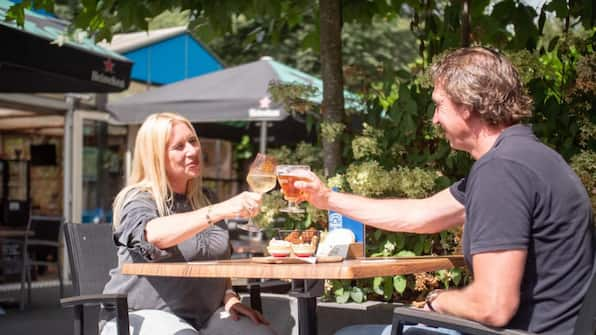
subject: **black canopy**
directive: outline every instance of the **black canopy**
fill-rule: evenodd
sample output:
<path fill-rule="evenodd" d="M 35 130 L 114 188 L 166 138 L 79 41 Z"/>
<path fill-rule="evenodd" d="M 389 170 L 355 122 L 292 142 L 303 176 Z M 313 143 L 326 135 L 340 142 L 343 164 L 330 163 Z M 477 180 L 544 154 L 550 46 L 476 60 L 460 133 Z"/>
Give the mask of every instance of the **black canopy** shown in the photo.
<path fill-rule="evenodd" d="M 0 92 L 19 92 L 23 93 L 46 92 L 95 92 L 99 93 L 123 91 L 129 86 L 132 63 L 122 56 L 98 46 L 88 38 L 80 38 L 76 42 L 70 41 L 59 43 L 62 34 L 67 30 L 68 22 L 48 17 L 26 10 L 25 27 L 17 27 L 15 23 L 5 21 L 6 13 L 12 3 L 6 0 L 0 0 L 0 41 L 2 48 L 0 55 Z"/>

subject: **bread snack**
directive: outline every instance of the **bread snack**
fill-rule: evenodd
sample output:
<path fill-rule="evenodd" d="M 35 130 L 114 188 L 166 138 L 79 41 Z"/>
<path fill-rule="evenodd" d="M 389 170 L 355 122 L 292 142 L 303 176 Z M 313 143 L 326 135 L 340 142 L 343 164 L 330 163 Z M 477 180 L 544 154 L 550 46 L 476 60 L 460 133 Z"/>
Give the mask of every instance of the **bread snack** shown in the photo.
<path fill-rule="evenodd" d="M 286 234 L 283 240 L 279 239 L 272 239 L 267 248 L 269 254 L 275 257 L 284 257 L 292 255 L 299 257 L 311 257 L 316 251 L 319 239 L 318 232 L 315 228 L 311 228 L 304 231 L 295 230 L 289 231 L 279 231 L 281 237 Z"/>

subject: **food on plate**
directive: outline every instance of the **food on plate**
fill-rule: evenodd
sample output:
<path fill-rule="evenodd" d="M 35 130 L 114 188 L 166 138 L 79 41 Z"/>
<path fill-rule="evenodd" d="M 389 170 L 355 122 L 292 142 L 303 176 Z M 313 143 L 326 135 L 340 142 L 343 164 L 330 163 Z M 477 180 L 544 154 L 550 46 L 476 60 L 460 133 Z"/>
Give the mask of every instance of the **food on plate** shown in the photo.
<path fill-rule="evenodd" d="M 284 240 L 280 240 L 272 239 L 269 243 L 267 250 L 269 254 L 275 257 L 285 257 L 289 256 L 292 251 L 292 244 L 289 242 Z"/>
<path fill-rule="evenodd" d="M 313 239 L 318 239 L 318 231 L 314 228 L 310 227 L 312 228 L 310 228 L 306 230 L 301 233 L 300 237 L 303 243 L 308 243 L 313 244 L 316 246 L 316 240 L 314 244 L 313 242 Z"/>
<path fill-rule="evenodd" d="M 313 228 L 308 229 L 301 232 L 297 230 L 294 230 L 285 236 L 284 240 L 289 242 L 293 244 L 297 244 L 308 243 L 312 244 L 313 237 L 315 237 L 319 234 L 317 230 Z"/>
<path fill-rule="evenodd" d="M 316 247 L 315 245 L 304 243 L 300 243 L 302 244 L 292 244 L 292 249 L 295 256 L 300 257 L 309 257 L 313 255 L 315 251 Z"/>
<path fill-rule="evenodd" d="M 295 230 L 291 232 L 283 239 L 286 241 L 292 244 L 298 244 L 302 242 L 301 238 L 301 234 L 299 231 Z"/>
<path fill-rule="evenodd" d="M 285 257 L 289 256 L 306 257 L 312 256 L 316 251 L 319 239 L 319 233 L 316 229 L 312 228 L 304 231 L 295 230 L 291 231 L 279 231 L 280 237 L 286 235 L 281 239 L 272 239 L 269 243 L 267 250 L 270 255 L 276 257 Z"/>

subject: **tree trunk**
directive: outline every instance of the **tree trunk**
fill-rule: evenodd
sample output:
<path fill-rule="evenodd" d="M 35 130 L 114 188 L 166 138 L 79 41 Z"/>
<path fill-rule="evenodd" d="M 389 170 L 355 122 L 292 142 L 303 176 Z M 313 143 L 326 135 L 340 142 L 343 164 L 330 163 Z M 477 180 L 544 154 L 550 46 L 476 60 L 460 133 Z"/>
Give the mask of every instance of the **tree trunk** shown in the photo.
<path fill-rule="evenodd" d="M 323 100 L 321 108 L 323 122 L 341 122 L 344 108 L 343 86 L 341 26 L 341 0 L 319 0 L 320 12 L 320 56 L 322 72 L 323 88 Z M 337 168 L 341 163 L 341 146 L 340 139 L 336 138 L 333 142 L 323 139 L 323 147 L 325 174 L 327 176 L 333 176 Z"/>
<path fill-rule="evenodd" d="M 470 7 L 471 5 L 470 0 L 462 0 L 462 10 L 461 43 L 461 47 L 469 47 L 471 40 L 471 28 Z"/>

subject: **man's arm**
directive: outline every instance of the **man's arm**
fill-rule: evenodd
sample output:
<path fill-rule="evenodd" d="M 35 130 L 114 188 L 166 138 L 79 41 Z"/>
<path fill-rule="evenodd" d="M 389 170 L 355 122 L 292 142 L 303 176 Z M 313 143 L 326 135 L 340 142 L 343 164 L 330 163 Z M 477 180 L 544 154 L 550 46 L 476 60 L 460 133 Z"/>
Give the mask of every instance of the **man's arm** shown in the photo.
<path fill-rule="evenodd" d="M 334 192 L 329 193 L 328 208 L 341 213 L 349 217 L 380 229 L 392 231 L 418 233 L 435 233 L 464 223 L 465 215 L 464 207 L 452 196 L 450 190 L 446 189 L 430 197 L 423 199 L 372 199 L 344 193 Z"/>
<path fill-rule="evenodd" d="M 474 280 L 470 285 L 462 289 L 445 291 L 439 294 L 432 303 L 433 309 L 438 312 L 476 321 L 490 326 L 499 327 L 506 326 L 517 311 L 520 298 L 520 288 L 525 266 L 527 254 L 527 250 L 508 250 L 504 251 L 480 253 L 473 256 Z"/>
<path fill-rule="evenodd" d="M 465 215 L 464 206 L 453 197 L 448 188 L 428 198 L 422 199 L 372 199 L 354 195 L 331 191 L 313 172 L 304 172 L 304 176 L 310 181 L 301 181 L 295 182 L 295 187 L 301 190 L 300 201 L 305 200 L 309 202 L 317 208 L 334 210 L 351 218 L 380 229 L 392 231 L 420 233 L 435 233 L 464 223 Z"/>

